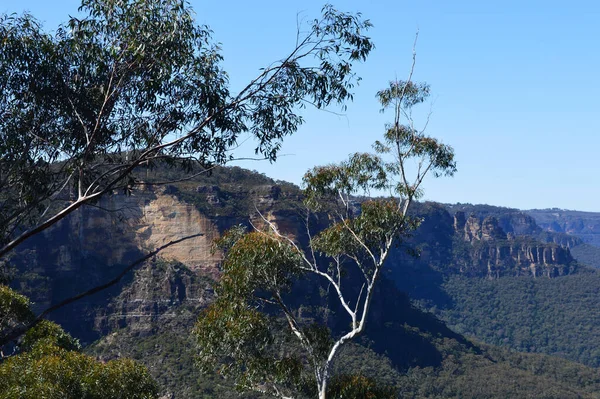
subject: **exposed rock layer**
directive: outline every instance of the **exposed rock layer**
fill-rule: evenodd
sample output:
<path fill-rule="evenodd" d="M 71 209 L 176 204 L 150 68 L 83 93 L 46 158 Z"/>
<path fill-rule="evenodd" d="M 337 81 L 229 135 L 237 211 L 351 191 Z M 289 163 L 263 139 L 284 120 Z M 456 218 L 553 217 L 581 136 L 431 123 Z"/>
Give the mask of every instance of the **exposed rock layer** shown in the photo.
<path fill-rule="evenodd" d="M 41 234 L 32 238 L 15 253 L 13 264 L 17 272 L 14 284 L 34 301 L 35 311 L 40 311 L 62 300 L 109 281 L 128 265 L 148 252 L 180 238 L 201 233 L 202 235 L 166 248 L 151 262 L 137 270 L 135 278 L 129 276 L 120 284 L 95 296 L 85 298 L 74 305 L 56 312 L 53 317 L 84 342 L 92 341 L 100 334 L 115 328 L 137 323 L 141 332 L 151 329 L 149 322 L 169 313 L 168 309 L 190 302 L 197 306 L 204 306 L 213 292 L 206 283 L 201 290 L 194 281 L 201 275 L 211 280 L 218 278 L 222 254 L 213 247 L 213 242 L 225 229 L 240 223 L 248 225 L 249 209 L 241 209 L 237 215 L 230 212 L 231 195 L 211 185 L 208 189 L 198 187 L 194 196 L 199 198 L 205 211 L 201 213 L 197 206 L 180 198 L 179 188 L 174 186 L 147 186 L 128 195 L 116 194 L 105 197 L 96 206 L 83 207 Z M 291 234 L 302 240 L 304 224 L 295 212 L 274 207 L 276 197 L 281 196 L 281 190 L 272 185 L 237 192 L 238 200 L 256 205 L 264 217 L 284 232 Z M 191 273 L 175 272 L 171 269 L 178 263 Z M 253 219 L 256 224 L 263 219 L 255 215 Z M 150 265 L 162 265 L 159 271 Z M 148 281 L 159 282 L 152 285 Z"/>
<path fill-rule="evenodd" d="M 530 275 L 534 277 L 543 275 L 551 277 L 568 274 L 574 270 L 574 260 L 570 253 L 568 245 L 572 242 L 567 239 L 556 239 L 561 245 L 553 242 L 542 242 L 526 236 L 516 235 L 514 231 L 523 231 L 522 227 L 525 223 L 531 227 L 527 229 L 535 231 L 530 225 L 530 217 L 514 217 L 510 219 L 516 222 L 517 228 L 511 228 L 512 232 L 507 234 L 500 226 L 498 219 L 493 216 L 488 216 L 482 219 L 473 214 L 466 218 L 464 212 L 458 211 L 454 216 L 454 226 L 456 238 L 454 244 L 463 251 L 455 251 L 455 259 L 459 272 L 467 274 L 492 278 L 508 275 Z M 554 238 L 549 236 L 548 241 Z"/>

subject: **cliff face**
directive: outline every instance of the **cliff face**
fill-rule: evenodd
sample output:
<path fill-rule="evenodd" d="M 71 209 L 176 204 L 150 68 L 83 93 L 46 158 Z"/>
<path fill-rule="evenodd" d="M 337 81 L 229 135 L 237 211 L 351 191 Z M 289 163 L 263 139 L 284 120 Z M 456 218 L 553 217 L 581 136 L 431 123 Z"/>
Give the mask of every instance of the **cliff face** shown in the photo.
<path fill-rule="evenodd" d="M 116 272 L 141 255 L 147 250 L 152 250 L 173 240 L 199 233 L 203 235 L 165 249 L 159 255 L 165 259 L 179 261 L 191 269 L 200 273 L 212 275 L 216 272 L 221 256 L 218 252 L 211 253 L 211 242 L 218 236 L 219 232 L 216 222 L 203 215 L 191 205 L 182 202 L 160 189 L 158 190 L 139 190 L 130 195 L 114 195 L 106 197 L 95 206 L 82 208 L 43 233 L 33 238 L 20 248 L 14 257 L 19 266 L 19 270 L 50 277 L 62 274 L 89 272 L 98 272 L 102 274 Z M 103 270 L 94 270 L 94 263 L 102 263 Z"/>
<path fill-rule="evenodd" d="M 171 241 L 199 233 L 204 235 L 193 238 L 160 251 L 160 257 L 169 260 L 175 260 L 182 263 L 194 271 L 214 276 L 218 275 L 218 265 L 222 257 L 220 253 L 212 250 L 212 242 L 220 235 L 216 220 L 211 220 L 202 214 L 191 204 L 184 203 L 172 195 L 167 194 L 163 192 L 155 192 L 154 198 L 140 206 L 141 215 L 137 219 L 132 220 L 137 244 L 139 248 L 153 249 L 166 244 Z"/>
<path fill-rule="evenodd" d="M 229 180 L 215 185 L 208 179 L 167 186 L 147 185 L 129 195 L 116 194 L 103 198 L 100 203 L 79 210 L 52 228 L 29 241 L 16 252 L 11 262 L 16 272 L 14 285 L 33 300 L 38 311 L 62 300 L 108 281 L 129 264 L 146 253 L 171 241 L 199 233 L 203 235 L 164 249 L 152 264 L 162 261 L 174 264 L 186 272 L 173 272 L 172 268 L 160 269 L 144 266 L 135 278 L 130 276 L 119 285 L 56 313 L 55 318 L 83 341 L 90 341 L 109 330 L 138 323 L 141 332 L 152 328 L 145 320 L 153 320 L 184 304 L 203 306 L 213 294 L 208 285 L 198 285 L 196 278 L 217 279 L 222 255 L 212 249 L 212 243 L 223 231 L 237 224 L 248 226 L 264 224 L 264 218 L 303 244 L 307 242 L 306 221 L 297 210 L 301 199 L 298 189 L 284 183 L 271 181 L 257 174 L 236 175 L 239 171 L 228 168 Z M 571 236 L 548 233 L 543 240 L 532 238 L 524 233 L 539 234 L 540 230 L 533 218 L 513 210 L 501 211 L 491 207 L 453 209 L 441 204 L 416 204 L 415 213 L 424 217 L 423 225 L 415 233 L 412 245 L 425 247 L 417 261 L 396 251 L 390 265 L 418 264 L 414 272 L 422 273 L 429 266 L 449 272 L 473 276 L 494 278 L 507 275 L 557 276 L 574 272 L 574 263 L 568 248 L 574 242 Z M 315 217 L 308 222 L 316 232 L 328 222 Z M 156 280 L 159 288 L 151 290 L 152 284 L 143 282 Z M 405 271 L 399 266 L 399 280 Z"/>
<path fill-rule="evenodd" d="M 547 232 L 543 232 L 538 235 L 538 239 L 543 242 L 556 244 L 562 247 L 571 249 L 584 243 L 583 239 L 577 236 L 564 233 Z"/>
<path fill-rule="evenodd" d="M 487 205 L 455 204 L 450 205 L 445 206 L 451 214 L 462 213 L 466 215 L 473 216 L 481 220 L 492 217 L 496 219 L 499 226 L 506 234 L 536 236 L 542 232 L 542 228 L 538 225 L 533 217 L 517 209 L 499 207 Z"/>
<path fill-rule="evenodd" d="M 596 212 L 589 212 L 575 211 L 560 209 L 536 209 L 525 211 L 546 231 L 556 233 L 565 233 L 572 236 L 577 236 L 583 241 L 596 246 L 600 246 L 600 213 Z"/>
<path fill-rule="evenodd" d="M 165 249 L 160 255 L 163 260 L 178 262 L 193 274 L 215 278 L 222 255 L 211 252 L 212 240 L 220 234 L 214 222 L 201 214 L 191 205 L 183 203 L 161 190 L 136 190 L 132 195 L 114 195 L 106 197 L 93 207 L 84 207 L 43 233 L 31 239 L 14 254 L 11 262 L 16 272 L 13 284 L 32 299 L 35 311 L 40 311 L 62 300 L 109 281 L 132 262 L 151 250 L 178 238 L 199 233 L 204 235 Z M 160 284 L 149 285 L 143 290 L 140 285 L 130 286 L 133 277 L 127 276 L 122 283 L 99 294 L 86 298 L 56 312 L 52 317 L 85 342 L 90 342 L 109 329 L 122 326 L 133 321 L 148 320 L 161 313 L 165 303 L 175 304 L 172 299 L 182 300 L 189 297 L 206 298 L 211 294 L 194 288 L 189 274 L 173 274 L 163 270 Z M 158 272 L 143 265 L 143 272 L 132 281 L 145 281 Z"/>
<path fill-rule="evenodd" d="M 573 260 L 569 252 L 561 247 L 532 242 L 528 243 L 516 241 L 505 243 L 499 243 L 474 247 L 471 257 L 476 274 L 485 273 L 488 278 L 497 278 L 503 276 L 510 276 L 529 275 L 536 277 L 543 275 L 549 277 L 554 277 L 568 274 L 573 271 Z"/>
<path fill-rule="evenodd" d="M 457 212 L 454 217 L 454 224 L 456 233 L 463 237 L 467 241 L 471 242 L 478 241 L 487 241 L 502 240 L 507 238 L 506 234 L 500 226 L 497 219 L 493 217 L 487 217 L 482 220 L 474 215 L 465 220 L 465 215 L 461 212 Z"/>
<path fill-rule="evenodd" d="M 167 261 L 160 259 L 155 259 L 136 270 L 132 279 L 121 287 L 120 292 L 110 300 L 106 306 L 96 312 L 93 319 L 94 329 L 104 335 L 117 329 L 127 328 L 130 334 L 146 336 L 153 333 L 162 326 L 166 324 L 171 324 L 175 322 L 188 322 L 196 317 L 200 309 L 208 305 L 214 298 L 210 279 L 204 278 L 196 272 L 191 270 L 181 263 L 174 261 Z"/>
<path fill-rule="evenodd" d="M 542 242 L 527 236 L 515 235 L 514 231 L 523 231 L 522 227 L 526 224 L 529 231 L 537 231 L 530 224 L 530 218 L 512 218 L 518 227 L 507 234 L 500 226 L 498 219 L 493 216 L 488 216 L 482 219 L 474 214 L 466 218 L 464 212 L 458 211 L 454 216 L 455 241 L 454 260 L 460 273 L 477 276 L 485 276 L 489 278 L 497 278 L 501 276 L 515 276 L 524 275 L 553 277 L 570 273 L 574 271 L 574 260 L 571 255 L 568 247 L 549 242 Z"/>
<path fill-rule="evenodd" d="M 297 210 L 300 198 L 297 190 L 286 189 L 284 185 L 255 177 L 258 184 L 249 185 L 238 178 L 224 185 L 201 181 L 162 187 L 147 186 L 129 196 L 115 195 L 105 198 L 93 207 L 83 208 L 46 232 L 29 241 L 16 253 L 11 262 L 17 271 L 14 283 L 34 300 L 38 310 L 109 280 L 130 263 L 148 251 L 181 237 L 199 233 L 203 235 L 165 250 L 156 258 L 139 267 L 118 286 L 63 309 L 52 316 L 85 344 L 103 336 L 105 348 L 114 344 L 114 356 L 122 354 L 118 342 L 118 334 L 133 335 L 128 348 L 138 348 L 139 338 L 148 340 L 143 352 L 159 353 L 154 364 L 164 366 L 168 359 L 177 359 L 172 369 L 180 370 L 180 351 L 169 352 L 153 338 L 158 332 L 168 342 L 177 341 L 173 346 L 193 348 L 194 343 L 188 340 L 189 330 L 200 310 L 214 299 L 211 282 L 218 277 L 221 254 L 212 250 L 212 241 L 227 228 L 241 223 L 247 226 L 249 217 L 254 225 L 264 223 L 263 217 L 304 244 L 307 240 L 305 220 Z M 440 323 L 413 308 L 408 299 L 394 292 L 398 286 L 407 291 L 418 290 L 441 300 L 440 304 L 451 304 L 451 298 L 440 289 L 443 273 L 458 273 L 469 276 L 495 278 L 503 276 L 523 275 L 552 277 L 575 272 L 573 260 L 568 249 L 574 240 L 567 235 L 548 234 L 544 240 L 527 236 L 539 234 L 541 230 L 531 217 L 514 212 L 503 216 L 484 209 L 450 211 L 442 204 L 415 204 L 415 213 L 425 218 L 409 245 L 421 247 L 421 257 L 415 258 L 404 254 L 401 246 L 396 248 L 384 273 L 396 280 L 394 285 L 383 278 L 376 294 L 368 335 L 373 347 L 404 363 L 400 367 L 427 367 L 441 363 L 441 355 L 409 326 L 418 326 L 430 337 L 460 339 Z M 309 291 L 308 284 L 299 288 L 298 301 L 314 298 L 322 299 L 321 294 Z M 327 222 L 316 217 L 308 221 L 316 231 Z M 260 210 L 262 217 L 256 214 L 255 206 Z M 312 312 L 309 306 L 302 312 Z"/>
<path fill-rule="evenodd" d="M 213 280 L 218 278 L 222 254 L 213 248 L 213 242 L 223 231 L 238 223 L 248 226 L 248 217 L 253 214 L 253 224 L 264 222 L 255 209 L 260 209 L 262 215 L 282 231 L 304 240 L 304 223 L 296 212 L 279 205 L 278 199 L 298 200 L 294 197 L 288 199 L 277 185 L 258 185 L 227 190 L 214 186 L 158 186 L 146 185 L 128 195 L 116 194 L 103 198 L 98 204 L 82 208 L 19 248 L 12 258 L 15 275 L 13 285 L 32 299 L 36 311 L 40 311 L 64 299 L 78 294 L 110 280 L 131 263 L 148 252 L 180 238 L 197 234 L 202 235 L 166 248 L 151 262 L 139 268 L 135 277 L 128 276 L 121 284 L 99 294 L 83 299 L 72 306 L 59 311 L 52 316 L 62 325 L 86 343 L 113 329 L 128 326 L 144 331 L 151 329 L 151 321 L 183 305 L 204 306 L 213 294 L 209 284 L 198 285 L 198 279 Z"/>
<path fill-rule="evenodd" d="M 485 206 L 451 206 L 433 203 L 414 204 L 414 215 L 422 218 L 422 223 L 409 242 L 410 247 L 418 248 L 420 253 L 418 257 L 408 255 L 400 248 L 394 252 L 388 268 L 389 274 L 401 289 L 423 299 L 435 297 L 443 304 L 445 294 L 434 287 L 441 285 L 449 275 L 458 274 L 469 277 L 494 279 L 507 276 L 556 277 L 577 272 L 579 266 L 571 254 L 569 244 L 579 239 L 570 236 L 541 232 L 532 217 L 522 217 L 514 210 Z M 516 234 L 524 231 L 531 231 L 533 235 Z"/>

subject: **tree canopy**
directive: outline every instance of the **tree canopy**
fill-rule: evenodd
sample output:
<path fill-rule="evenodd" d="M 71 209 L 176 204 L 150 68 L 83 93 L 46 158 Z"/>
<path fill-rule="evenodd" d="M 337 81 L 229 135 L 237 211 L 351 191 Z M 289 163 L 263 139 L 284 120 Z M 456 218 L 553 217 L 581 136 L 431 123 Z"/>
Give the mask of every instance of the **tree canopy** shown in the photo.
<path fill-rule="evenodd" d="M 121 359 L 103 363 L 81 353 L 79 342 L 54 323 L 44 320 L 27 332 L 11 354 L 0 353 L 0 398 L 52 398 L 93 399 L 97 398 L 128 399 L 152 399 L 158 397 L 158 388 L 145 367 L 129 359 Z M 10 326 L 26 323 L 33 316 L 28 299 L 7 287 L 0 285 L 0 328 L 5 329 Z"/>
<path fill-rule="evenodd" d="M 341 12 L 328 5 L 323 8 L 321 17 L 310 22 L 305 34 L 299 33 L 297 45 L 279 60 L 260 70 L 255 78 L 239 91 L 231 92 L 228 75 L 221 66 L 222 56 L 209 28 L 195 24 L 192 9 L 182 0 L 83 0 L 80 9 L 81 17 L 72 17 L 52 33 L 45 32 L 39 22 L 30 14 L 0 16 L 0 197 L 0 261 L 6 261 L 6 255 L 28 238 L 50 227 L 83 205 L 95 203 L 103 196 L 119 190 L 127 191 L 142 183 L 133 172 L 142 165 L 147 168 L 158 162 L 189 168 L 197 164 L 200 169 L 223 163 L 235 157 L 231 151 L 241 137 L 254 137 L 258 156 L 274 161 L 284 137 L 295 132 L 303 121 L 296 109 L 311 104 L 319 108 L 353 99 L 351 89 L 358 80 L 352 70 L 353 62 L 365 60 L 374 45 L 365 34 L 371 24 L 360 16 Z"/>

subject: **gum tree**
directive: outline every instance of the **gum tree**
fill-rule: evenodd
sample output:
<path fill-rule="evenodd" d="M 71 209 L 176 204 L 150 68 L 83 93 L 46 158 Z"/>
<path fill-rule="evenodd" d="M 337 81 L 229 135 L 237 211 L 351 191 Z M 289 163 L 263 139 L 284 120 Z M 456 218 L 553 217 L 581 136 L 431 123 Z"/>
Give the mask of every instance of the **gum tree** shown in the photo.
<path fill-rule="evenodd" d="M 268 64 L 238 92 L 230 89 L 228 75 L 221 65 L 222 55 L 209 27 L 195 25 L 192 11 L 183 0 L 83 0 L 80 8 L 81 18 L 72 17 L 54 33 L 45 32 L 35 18 L 29 14 L 0 16 L 0 197 L 0 259 L 27 239 L 52 225 L 84 205 L 96 202 L 103 196 L 116 190 L 130 190 L 138 183 L 133 172 L 141 165 L 148 167 L 157 162 L 167 162 L 188 168 L 195 164 L 201 167 L 225 163 L 234 156 L 231 152 L 241 138 L 254 138 L 258 157 L 274 161 L 283 139 L 296 131 L 303 121 L 296 109 L 309 105 L 320 108 L 352 99 L 351 89 L 357 80 L 352 70 L 353 62 L 364 61 L 374 45 L 365 34 L 371 25 L 360 16 L 341 12 L 328 5 L 323 8 L 321 17 L 299 27 L 296 45 L 279 60 Z"/>
<path fill-rule="evenodd" d="M 422 196 L 422 184 L 426 176 L 452 176 L 456 170 L 453 149 L 416 128 L 412 116 L 413 107 L 424 102 L 429 97 L 429 85 L 422 83 L 413 83 L 410 78 L 406 81 L 394 81 L 376 95 L 384 111 L 391 110 L 394 115 L 393 121 L 386 125 L 383 140 L 374 143 L 375 153 L 355 153 L 342 163 L 313 168 L 304 175 L 304 203 L 306 207 L 308 244 L 303 245 L 294 237 L 288 236 L 266 217 L 248 233 L 235 229 L 218 242 L 226 254 L 223 266 L 223 276 L 217 288 L 218 300 L 199 316 L 195 331 L 198 340 L 199 363 L 205 372 L 217 371 L 226 377 L 233 378 L 241 388 L 257 390 L 283 398 L 298 395 L 317 396 L 321 399 L 340 390 L 328 389 L 332 365 L 341 347 L 364 332 L 374 291 L 392 247 L 398 244 L 419 225 L 420 220 L 408 214 L 412 202 Z M 330 331 L 324 321 L 302 315 L 292 288 L 312 283 L 325 285 L 330 292 L 330 303 L 341 307 L 348 323 L 346 329 Z M 310 220 L 328 220 L 328 226 L 318 231 L 310 231 Z M 389 193 L 387 197 L 371 198 L 361 201 L 356 198 L 367 196 L 373 191 Z"/>
<path fill-rule="evenodd" d="M 46 32 L 32 15 L 0 15 L 0 268 L 14 249 L 30 237 L 52 226 L 81 207 L 94 204 L 104 196 L 117 191 L 129 192 L 140 183 L 135 171 L 160 162 L 200 172 L 233 159 L 238 142 L 249 137 L 255 141 L 257 158 L 275 161 L 283 138 L 297 131 L 303 120 L 297 110 L 308 105 L 321 108 L 351 100 L 353 86 L 359 80 L 352 71 L 353 63 L 365 60 L 374 45 L 366 34 L 371 25 L 358 14 L 346 14 L 326 4 L 320 18 L 298 27 L 297 42 L 283 57 L 261 69 L 254 78 L 238 91 L 230 89 L 228 73 L 221 66 L 222 54 L 208 27 L 195 24 L 192 11 L 184 0 L 83 0 L 79 10 L 82 17 L 72 17 L 53 33 Z M 21 334 L 25 329 L 17 331 L 0 331 L 0 346 Z"/>
<path fill-rule="evenodd" d="M 144 366 L 129 359 L 118 359 L 104 363 L 82 353 L 79 342 L 63 331 L 57 324 L 44 320 L 26 333 L 20 344 L 19 354 L 0 358 L 0 398 L 21 398 L 26 399 L 47 398 L 84 399 L 103 398 L 153 399 L 158 398 L 158 387 Z M 0 323 L 20 323 L 33 316 L 27 298 L 10 291 L 7 287 L 0 286 Z M 11 309 L 5 305 L 12 304 Z"/>

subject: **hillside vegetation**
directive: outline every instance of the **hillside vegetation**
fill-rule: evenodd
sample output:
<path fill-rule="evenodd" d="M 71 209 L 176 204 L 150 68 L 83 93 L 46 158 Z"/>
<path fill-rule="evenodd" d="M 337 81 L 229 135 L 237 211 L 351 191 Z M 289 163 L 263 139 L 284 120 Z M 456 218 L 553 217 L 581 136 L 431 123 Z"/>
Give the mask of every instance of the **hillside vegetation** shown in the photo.
<path fill-rule="evenodd" d="M 421 258 L 411 259 L 400 254 L 396 259 L 400 265 L 391 275 L 402 290 L 406 291 L 420 308 L 431 312 L 446 322 L 453 331 L 484 342 L 516 351 L 550 354 L 595 367 L 600 366 L 600 273 L 587 266 L 598 267 L 600 249 L 590 244 L 580 243 L 568 248 L 573 241 L 563 239 L 565 233 L 550 232 L 539 227 L 534 219 L 514 209 L 472 205 L 448 206 L 448 210 L 466 211 L 485 218 L 493 216 L 508 230 L 524 232 L 523 239 L 531 240 L 548 234 L 548 241 L 556 240 L 563 243 L 576 265 L 572 273 L 551 278 L 544 276 L 533 278 L 529 275 L 505 275 L 499 278 L 483 274 L 475 275 L 465 270 L 465 261 L 470 262 L 472 248 L 482 245 L 490 247 L 500 247 L 503 240 L 478 241 L 468 244 L 449 227 L 450 217 L 441 217 L 444 211 L 432 205 L 420 208 L 425 221 L 414 238 L 414 242 L 422 242 L 423 252 Z"/>
<path fill-rule="evenodd" d="M 434 308 L 434 312 L 448 323 L 449 327 L 459 333 L 478 338 L 490 344 L 507 347 L 517 351 L 543 353 L 562 357 L 595 367 L 600 366 L 600 298 L 598 294 L 600 286 L 600 276 L 597 272 L 563 277 L 552 279 L 542 278 L 534 279 L 523 277 L 492 280 L 480 279 L 470 279 L 460 276 L 450 276 L 442 287 L 451 299 L 451 305 L 441 304 Z"/>
<path fill-rule="evenodd" d="M 339 375 L 351 373 L 374 379 L 379 385 L 396 388 L 403 398 L 493 398 L 516 397 L 566 398 L 595 398 L 600 387 L 600 377 L 597 370 L 559 358 L 542 355 L 514 353 L 509 350 L 469 341 L 447 328 L 441 321 L 411 305 L 407 297 L 398 291 L 390 281 L 385 281 L 377 295 L 366 338 L 345 348 L 335 366 L 335 373 Z M 231 398 L 264 399 L 257 393 L 238 393 L 232 383 L 217 376 L 201 376 L 194 366 L 195 344 L 190 335 L 196 314 L 189 302 L 172 302 L 171 306 L 149 320 L 141 319 L 111 333 L 86 350 L 106 361 L 117 356 L 128 356 L 145 364 L 157 380 L 163 394 L 173 394 L 175 398 Z M 124 288 L 122 292 L 140 292 L 141 287 L 159 283 L 165 276 L 145 268 L 138 271 L 135 279 Z M 169 279 L 177 280 L 190 273 L 181 265 L 172 265 Z"/>

